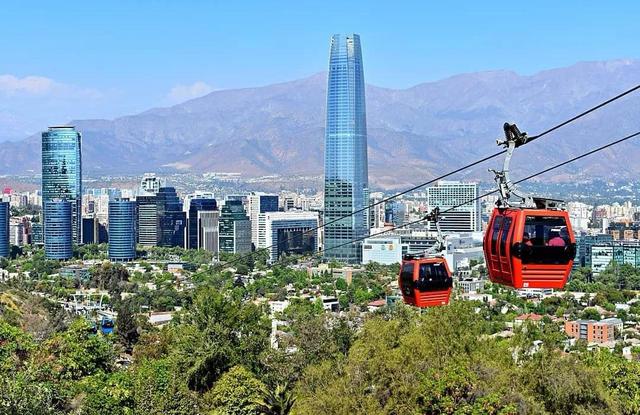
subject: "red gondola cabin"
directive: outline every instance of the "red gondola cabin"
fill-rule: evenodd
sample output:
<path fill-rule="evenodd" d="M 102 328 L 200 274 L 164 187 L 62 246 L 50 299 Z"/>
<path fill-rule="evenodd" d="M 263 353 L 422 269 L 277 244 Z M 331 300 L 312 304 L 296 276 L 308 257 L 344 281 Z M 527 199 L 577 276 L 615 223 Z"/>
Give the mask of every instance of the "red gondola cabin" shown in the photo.
<path fill-rule="evenodd" d="M 567 212 L 563 210 L 520 208 L 495 208 L 484 237 L 484 251 L 489 277 L 492 282 L 516 288 L 549 288 L 560 289 L 565 286 L 572 267 L 576 251 L 575 239 Z"/>
<path fill-rule="evenodd" d="M 434 257 L 428 258 L 420 257 L 404 256 L 399 277 L 399 286 L 405 303 L 411 305 L 418 307 L 430 307 L 444 305 L 448 305 L 452 289 L 452 276 L 445 259 L 441 257 Z"/>

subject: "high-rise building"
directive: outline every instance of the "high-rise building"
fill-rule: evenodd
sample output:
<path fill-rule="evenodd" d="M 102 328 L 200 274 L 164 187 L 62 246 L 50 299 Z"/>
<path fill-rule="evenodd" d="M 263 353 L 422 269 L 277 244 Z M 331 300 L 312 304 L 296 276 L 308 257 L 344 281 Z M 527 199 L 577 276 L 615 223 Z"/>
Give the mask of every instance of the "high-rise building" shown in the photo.
<path fill-rule="evenodd" d="M 10 209 L 9 202 L 0 202 L 0 257 L 8 258 L 10 254 L 10 247 L 9 236 L 10 231 L 9 227 L 10 217 Z"/>
<path fill-rule="evenodd" d="M 77 243 L 81 243 L 82 183 L 81 140 L 81 134 L 71 126 L 55 126 L 42 133 L 42 196 L 43 204 L 52 200 L 67 200 L 71 205 L 72 213 L 72 240 Z M 44 212 L 44 223 L 46 228 L 47 216 Z"/>
<path fill-rule="evenodd" d="M 99 221 L 98 217 L 82 217 L 82 244 L 93 244 L 108 243 L 108 233 L 107 229 L 105 225 Z"/>
<path fill-rule="evenodd" d="M 427 202 L 429 209 L 439 208 L 441 211 L 456 208 L 443 214 L 440 220 L 440 227 L 443 232 L 473 232 L 481 230 L 481 212 L 480 201 L 478 198 L 478 185 L 475 183 L 471 183 L 455 181 L 438 181 L 435 186 L 427 188 Z M 429 227 L 430 230 L 435 230 L 435 225 L 430 222 Z"/>
<path fill-rule="evenodd" d="M 258 247 L 258 215 L 262 213 L 271 212 L 277 212 L 279 205 L 279 198 L 277 195 L 273 195 L 261 193 L 257 193 L 253 192 L 248 196 L 247 209 L 250 217 L 252 234 L 251 241 L 254 247 Z"/>
<path fill-rule="evenodd" d="M 317 212 L 303 211 L 291 211 L 287 212 L 272 212 L 262 213 L 258 215 L 258 249 L 268 248 L 269 252 L 269 261 L 274 262 L 284 253 L 291 254 L 313 253 L 317 250 L 318 244 L 317 231 L 319 216 Z"/>
<path fill-rule="evenodd" d="M 169 247 L 178 247 L 185 248 L 187 221 L 187 215 L 182 209 L 182 204 L 174 187 L 161 187 L 156 195 L 158 222 L 159 226 L 158 241 L 158 246 Z"/>
<path fill-rule="evenodd" d="M 201 211 L 215 211 L 217 208 L 216 200 L 212 198 L 193 198 L 189 200 L 188 215 L 188 224 L 187 233 L 188 237 L 187 239 L 188 243 L 187 247 L 190 249 L 200 249 L 199 242 L 200 223 L 198 213 Z"/>
<path fill-rule="evenodd" d="M 325 257 L 348 262 L 361 262 L 361 248 L 359 243 L 348 243 L 354 239 L 366 236 L 369 230 L 368 215 L 364 208 L 369 203 L 365 90 L 360 38 L 355 34 L 332 36 L 331 40 L 328 78 L 325 144 L 324 220 L 325 225 L 324 243 Z"/>
<path fill-rule="evenodd" d="M 30 243 L 34 245 L 38 245 L 42 246 L 44 243 L 44 227 L 42 223 L 38 222 L 32 222 L 31 227 L 31 239 Z"/>
<path fill-rule="evenodd" d="M 44 202 L 44 215 L 46 219 L 44 226 L 45 254 L 47 259 L 64 260 L 71 258 L 73 253 L 72 248 L 72 229 L 73 223 L 72 216 L 73 212 L 72 203 L 66 200 L 50 200 Z"/>
<path fill-rule="evenodd" d="M 137 213 L 137 224 L 136 228 L 138 236 L 138 243 L 146 247 L 157 246 L 159 239 L 159 227 L 157 203 L 155 194 L 151 196 L 146 195 L 136 197 Z"/>
<path fill-rule="evenodd" d="M 219 221 L 219 246 L 220 252 L 233 253 L 244 253 L 251 252 L 251 224 L 249 218 L 246 214 L 242 202 L 238 200 L 226 200 L 221 209 Z"/>
<path fill-rule="evenodd" d="M 214 253 L 214 255 L 219 253 L 219 235 L 218 233 L 220 212 L 216 210 L 214 211 L 207 211 L 201 210 L 197 212 L 198 233 L 197 248 Z"/>
<path fill-rule="evenodd" d="M 140 187 L 142 191 L 147 193 L 154 194 L 158 193 L 161 186 L 160 178 L 159 180 L 154 173 L 145 173 L 142 178 Z"/>
<path fill-rule="evenodd" d="M 135 259 L 136 255 L 136 233 L 135 229 L 136 203 L 125 199 L 121 199 L 109 202 L 109 225 L 109 258 L 113 261 L 130 261 Z"/>

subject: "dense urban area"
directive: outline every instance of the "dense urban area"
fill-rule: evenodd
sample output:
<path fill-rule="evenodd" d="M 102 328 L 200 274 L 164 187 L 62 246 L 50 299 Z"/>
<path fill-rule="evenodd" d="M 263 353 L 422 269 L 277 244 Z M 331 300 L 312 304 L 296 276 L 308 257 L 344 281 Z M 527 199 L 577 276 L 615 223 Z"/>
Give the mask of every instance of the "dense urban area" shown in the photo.
<path fill-rule="evenodd" d="M 486 240 L 515 257 L 534 244 L 520 228 L 518 245 L 506 245 L 511 222 L 488 226 L 496 205 L 504 207 L 509 197 L 488 194 L 495 186 L 472 181 L 441 180 L 395 195 L 369 184 L 364 83 L 359 35 L 351 34 L 331 37 L 327 95 L 324 177 L 246 177 L 239 173 L 147 173 L 132 177 L 91 177 L 83 173 L 81 129 L 70 125 L 53 126 L 42 132 L 42 172 L 33 176 L 4 176 L 0 211 L 0 414 L 245 414 L 640 414 L 640 208 L 637 183 L 583 179 L 578 183 L 549 183 L 539 180 L 524 184 L 534 195 L 562 199 L 538 209 L 537 216 L 557 224 L 537 233 L 543 252 L 570 252 L 564 262 L 541 262 L 571 274 L 562 288 L 515 288 L 496 283 L 485 260 L 484 235 L 494 235 Z M 439 260 L 453 276 L 452 294 L 432 308 L 408 305 L 403 285 L 404 264 L 441 245 Z M 504 125 L 510 151 L 528 139 L 513 125 Z"/>

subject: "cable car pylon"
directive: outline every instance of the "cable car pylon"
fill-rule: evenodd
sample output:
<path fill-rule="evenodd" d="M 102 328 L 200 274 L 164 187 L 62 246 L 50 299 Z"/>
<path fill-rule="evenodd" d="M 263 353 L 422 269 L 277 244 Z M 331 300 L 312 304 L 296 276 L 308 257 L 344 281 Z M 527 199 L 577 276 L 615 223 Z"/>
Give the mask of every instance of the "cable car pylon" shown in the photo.
<path fill-rule="evenodd" d="M 576 251 L 576 242 L 564 201 L 534 197 L 518 190 L 510 178 L 510 164 L 515 149 L 527 143 L 528 139 L 526 133 L 521 132 L 515 124 L 504 123 L 505 140 L 498 140 L 497 144 L 507 148 L 502 170 L 498 171 L 490 169 L 494 173 L 499 195 L 483 240 L 483 247 L 489 278 L 492 282 L 516 288 L 551 288 L 560 289 L 564 287 L 571 271 Z"/>

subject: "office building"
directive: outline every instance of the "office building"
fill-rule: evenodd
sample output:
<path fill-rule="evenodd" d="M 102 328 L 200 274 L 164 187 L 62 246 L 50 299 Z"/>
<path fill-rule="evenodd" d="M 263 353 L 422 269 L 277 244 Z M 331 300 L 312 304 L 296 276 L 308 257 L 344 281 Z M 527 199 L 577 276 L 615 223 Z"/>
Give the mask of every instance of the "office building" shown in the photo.
<path fill-rule="evenodd" d="M 262 213 L 271 212 L 277 212 L 279 208 L 279 198 L 277 195 L 273 195 L 253 192 L 249 195 L 247 201 L 247 211 L 248 211 L 251 223 L 252 234 L 251 241 L 255 249 L 258 245 L 258 215 Z"/>
<path fill-rule="evenodd" d="M 189 207 L 185 207 L 188 213 L 188 227 L 187 231 L 188 249 L 199 249 L 199 237 L 200 227 L 199 212 L 204 211 L 213 211 L 217 210 L 217 204 L 215 199 L 211 198 L 189 198 Z"/>
<path fill-rule="evenodd" d="M 401 226 L 404 224 L 407 211 L 406 205 L 402 202 L 397 200 L 393 200 L 391 201 L 385 202 L 385 222 L 393 225 L 397 227 Z"/>
<path fill-rule="evenodd" d="M 8 258 L 10 254 L 10 224 L 9 226 L 10 218 L 10 206 L 9 202 L 4 202 L 0 201 L 0 257 Z"/>
<path fill-rule="evenodd" d="M 218 233 L 220 212 L 216 210 L 214 211 L 209 211 L 201 210 L 197 212 L 197 224 L 198 229 L 197 248 L 211 252 L 216 256 L 219 252 L 219 235 Z"/>
<path fill-rule="evenodd" d="M 30 243 L 33 245 L 40 245 L 38 246 L 44 245 L 44 226 L 42 223 L 36 222 L 32 222 L 31 227 L 31 238 Z"/>
<path fill-rule="evenodd" d="M 160 180 L 155 174 L 151 173 L 145 173 L 141 181 L 140 187 L 143 192 L 150 194 L 157 194 L 161 186 Z"/>
<path fill-rule="evenodd" d="M 611 264 L 629 264 L 635 267 L 640 267 L 640 241 L 635 240 L 633 241 L 615 241 L 593 244 L 591 248 L 591 267 L 593 275 L 597 276 L 607 268 Z"/>
<path fill-rule="evenodd" d="M 50 127 L 47 131 L 42 133 L 42 197 L 43 203 L 54 200 L 67 200 L 71 205 L 72 213 L 72 240 L 77 243 L 81 242 L 82 187 L 81 137 L 82 135 L 71 126 L 61 126 L 59 127 Z M 44 212 L 44 223 L 46 228 L 47 216 Z"/>
<path fill-rule="evenodd" d="M 367 236 L 369 229 L 369 216 L 365 208 L 369 203 L 365 87 L 360 38 L 357 34 L 337 35 L 331 37 L 327 95 L 325 143 L 324 216 L 325 228 L 324 232 L 324 254 L 326 258 L 353 263 L 361 262 L 361 243 L 349 243 L 354 239 Z"/>
<path fill-rule="evenodd" d="M 400 236 L 382 236 L 378 237 L 372 237 L 364 240 L 362 246 L 362 262 L 365 264 L 373 262 L 385 265 L 398 264 L 402 262 L 403 249 Z"/>
<path fill-rule="evenodd" d="M 82 244 L 93 244 L 108 243 L 108 233 L 107 228 L 104 224 L 99 221 L 98 217 L 82 217 Z"/>
<path fill-rule="evenodd" d="M 220 252 L 233 253 L 244 253 L 251 252 L 251 224 L 248 216 L 247 216 L 241 200 L 226 200 L 221 209 L 219 220 L 219 248 Z"/>
<path fill-rule="evenodd" d="M 25 230 L 23 222 L 10 222 L 10 244 L 17 246 L 23 246 L 26 240 L 25 235 Z"/>
<path fill-rule="evenodd" d="M 158 246 L 171 247 L 186 247 L 187 214 L 182 209 L 182 203 L 173 187 L 160 187 L 156 197 L 158 221 L 159 226 L 158 241 Z"/>
<path fill-rule="evenodd" d="M 136 207 L 136 203 L 127 199 L 121 199 L 109 202 L 109 247 L 108 251 L 110 260 L 115 261 L 130 261 L 135 259 L 136 255 L 136 233 L 135 229 Z"/>
<path fill-rule="evenodd" d="M 594 235 L 576 234 L 576 255 L 574 262 L 573 269 L 577 269 L 581 267 L 585 267 L 592 268 L 592 247 L 595 245 L 605 244 L 613 241 L 613 236 L 610 234 L 598 234 Z"/>
<path fill-rule="evenodd" d="M 427 188 L 427 202 L 429 211 L 437 207 L 444 211 L 455 207 L 455 209 L 446 212 L 440 219 L 440 226 L 443 232 L 470 232 L 481 231 L 481 210 L 477 184 L 454 181 L 439 181 L 435 186 Z M 435 224 L 429 223 L 429 230 L 435 230 Z"/>
<path fill-rule="evenodd" d="M 319 218 L 318 212 L 292 211 L 286 212 L 269 212 L 258 214 L 258 249 L 268 248 L 269 252 L 269 258 L 270 262 L 274 262 L 283 254 L 295 254 L 312 253 L 316 251 L 318 246 L 317 230 Z"/>
<path fill-rule="evenodd" d="M 137 217 L 137 227 L 136 227 L 138 243 L 146 247 L 158 246 L 159 237 L 159 228 L 158 211 L 156 197 L 155 195 L 145 195 L 136 197 Z"/>
<path fill-rule="evenodd" d="M 72 230 L 73 222 L 72 218 L 73 212 L 72 202 L 64 200 L 50 200 L 44 202 L 44 215 L 46 219 L 44 227 L 45 255 L 47 259 L 64 260 L 71 258 L 73 253 L 72 248 L 73 239 L 72 234 Z"/>

